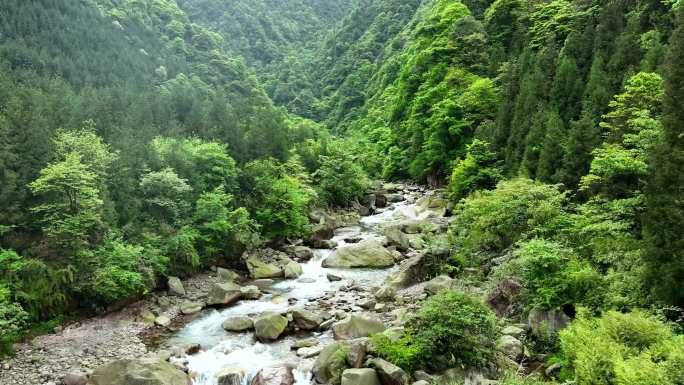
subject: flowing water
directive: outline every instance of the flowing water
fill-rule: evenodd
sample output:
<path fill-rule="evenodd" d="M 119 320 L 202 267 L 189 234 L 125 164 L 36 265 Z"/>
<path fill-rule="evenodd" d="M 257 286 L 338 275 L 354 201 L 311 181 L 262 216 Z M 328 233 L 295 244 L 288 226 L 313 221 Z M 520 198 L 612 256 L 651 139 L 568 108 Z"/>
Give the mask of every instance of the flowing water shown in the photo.
<path fill-rule="evenodd" d="M 322 267 L 322 262 L 333 250 L 316 249 L 312 260 L 302 264 L 303 275 L 295 280 L 282 280 L 275 283 L 260 300 L 244 300 L 226 309 L 212 311 L 193 321 L 177 333 L 167 342 L 171 345 L 178 345 L 188 343 L 199 343 L 204 351 L 189 357 L 189 370 L 197 375 L 193 385 L 216 385 L 215 374 L 223 368 L 234 367 L 243 369 L 247 375 L 244 381 L 247 385 L 260 369 L 268 367 L 294 367 L 296 385 L 307 385 L 311 383 L 311 369 L 314 359 L 301 359 L 290 347 L 296 339 L 292 336 L 267 344 L 258 343 L 252 333 L 230 333 L 223 330 L 222 323 L 228 318 L 247 315 L 252 316 L 268 311 L 284 313 L 290 308 L 301 307 L 308 301 L 324 297 L 326 292 L 335 291 L 352 281 L 363 287 L 371 287 L 381 285 L 393 269 L 330 269 Z M 362 218 L 358 226 L 341 228 L 337 230 L 333 239 L 338 242 L 338 247 L 346 244 L 345 239 L 352 238 L 370 239 L 380 237 L 378 229 L 381 225 L 401 220 L 416 218 L 415 201 L 418 193 L 405 194 L 405 199 L 374 215 Z M 297 336 L 301 338 L 316 337 L 323 343 L 333 339 L 330 331 Z M 327 273 L 332 273 L 343 278 L 341 282 L 328 282 Z M 298 301 L 293 305 L 288 304 L 290 297 Z"/>

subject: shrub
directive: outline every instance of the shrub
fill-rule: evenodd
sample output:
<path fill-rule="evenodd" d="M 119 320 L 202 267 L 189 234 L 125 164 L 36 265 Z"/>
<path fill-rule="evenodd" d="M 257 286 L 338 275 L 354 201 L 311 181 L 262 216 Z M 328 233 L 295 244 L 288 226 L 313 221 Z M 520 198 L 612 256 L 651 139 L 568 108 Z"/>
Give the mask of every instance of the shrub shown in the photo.
<path fill-rule="evenodd" d="M 420 347 L 414 343 L 413 337 L 410 333 L 405 332 L 398 341 L 391 341 L 390 338 L 383 334 L 377 334 L 372 337 L 372 342 L 379 356 L 389 361 L 410 373 L 417 369 L 419 358 L 421 351 Z"/>
<path fill-rule="evenodd" d="M 249 197 L 245 197 L 253 217 L 261 227 L 263 235 L 269 240 L 275 240 L 302 237 L 310 231 L 308 212 L 309 207 L 315 196 L 315 191 L 310 187 L 307 174 L 301 165 L 295 162 L 279 164 L 272 160 L 260 160 L 251 162 L 245 166 L 242 184 L 243 191 L 251 191 Z"/>
<path fill-rule="evenodd" d="M 448 188 L 449 196 L 452 200 L 457 201 L 466 197 L 474 191 L 482 189 L 491 189 L 495 187 L 498 181 L 503 178 L 501 169 L 496 158 L 496 154 L 489 150 L 489 144 L 485 142 L 475 139 L 467 148 L 467 155 L 464 159 L 459 161 L 454 168 L 451 175 Z"/>
<path fill-rule="evenodd" d="M 684 336 L 676 336 L 667 324 L 642 311 L 637 311 L 625 314 L 611 311 L 599 318 L 580 318 L 560 334 L 562 351 L 574 370 L 577 385 L 632 385 L 683 384 L 684 378 L 681 371 L 684 366 Z"/>
<path fill-rule="evenodd" d="M 579 259 L 572 250 L 558 243 L 542 239 L 533 239 L 519 244 L 514 254 L 515 258 L 506 269 L 511 271 L 515 271 L 519 274 L 524 286 L 525 295 L 530 305 L 549 309 L 558 308 L 566 304 L 573 304 L 598 305 L 601 301 L 603 278 L 590 264 Z"/>
<path fill-rule="evenodd" d="M 374 339 L 378 346 L 379 354 L 396 364 L 408 370 L 423 367 L 440 370 L 456 365 L 474 367 L 484 367 L 494 355 L 494 342 L 497 338 L 496 315 L 479 300 L 467 294 L 455 291 L 445 290 L 427 300 L 415 316 L 407 324 L 406 334 L 396 342 L 391 342 L 381 335 Z"/>
<path fill-rule="evenodd" d="M 495 190 L 478 192 L 461 202 L 457 210 L 456 219 L 450 228 L 449 235 L 453 247 L 459 251 L 454 256 L 469 265 L 478 265 L 490 256 L 495 255 L 510 247 L 520 240 L 555 234 L 566 225 L 568 218 L 565 207 L 566 203 L 566 194 L 559 191 L 559 186 L 547 185 L 526 179 L 516 179 L 499 183 Z"/>
<path fill-rule="evenodd" d="M 339 206 L 346 206 L 356 200 L 362 198 L 369 184 L 369 180 L 363 168 L 353 156 L 338 146 L 331 146 L 327 156 L 320 156 L 320 167 L 313 175 L 314 181 L 321 197 L 329 204 Z"/>
<path fill-rule="evenodd" d="M 19 304 L 9 301 L 9 289 L 0 285 L 0 358 L 11 353 L 13 343 L 20 340 L 23 332 L 28 323 L 29 315 Z"/>

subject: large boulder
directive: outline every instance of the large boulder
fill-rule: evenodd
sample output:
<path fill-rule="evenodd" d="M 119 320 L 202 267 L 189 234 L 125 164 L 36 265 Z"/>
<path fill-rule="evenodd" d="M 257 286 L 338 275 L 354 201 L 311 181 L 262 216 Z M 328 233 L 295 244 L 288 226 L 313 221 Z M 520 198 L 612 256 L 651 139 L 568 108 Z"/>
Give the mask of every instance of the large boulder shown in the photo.
<path fill-rule="evenodd" d="M 498 350 L 504 354 L 509 358 L 515 361 L 517 361 L 522 358 L 524 352 L 524 348 L 522 342 L 516 338 L 510 335 L 504 335 L 499 338 L 496 344 Z"/>
<path fill-rule="evenodd" d="M 261 261 L 258 257 L 251 257 L 246 260 L 246 264 L 251 277 L 254 279 L 275 278 L 279 278 L 283 277 L 283 271 L 281 267 L 273 263 L 269 263 Z"/>
<path fill-rule="evenodd" d="M 441 275 L 431 280 L 426 283 L 424 288 L 425 292 L 431 295 L 437 294 L 439 292 L 446 289 L 451 289 L 455 286 L 456 280 L 446 275 Z"/>
<path fill-rule="evenodd" d="M 557 309 L 547 310 L 536 308 L 531 310 L 528 316 L 528 325 L 532 335 L 538 338 L 543 338 L 555 335 L 557 333 L 569 325 L 572 319 L 562 311 Z"/>
<path fill-rule="evenodd" d="M 207 301 L 207 305 L 214 306 L 226 306 L 231 304 L 241 298 L 242 294 L 241 287 L 237 284 L 230 282 L 225 283 L 218 283 L 213 285 L 209 292 Z"/>
<path fill-rule="evenodd" d="M 386 328 L 382 321 L 368 315 L 358 314 L 353 314 L 341 321 L 336 323 L 332 327 L 335 340 L 347 340 L 370 336 L 370 335 L 383 332 Z"/>
<path fill-rule="evenodd" d="M 259 371 L 257 375 L 251 380 L 251 385 L 293 385 L 295 381 L 292 368 L 286 367 L 280 367 L 276 368 L 265 368 Z"/>
<path fill-rule="evenodd" d="M 137 360 L 125 359 L 112 362 L 95 370 L 89 379 L 88 384 L 93 385 L 186 385 L 190 383 L 190 380 L 186 374 L 169 363 L 164 361 L 154 360 Z"/>
<path fill-rule="evenodd" d="M 321 315 L 308 310 L 302 309 L 294 309 L 292 312 L 293 319 L 295 323 L 300 329 L 309 331 L 310 330 L 316 330 L 324 320 L 324 319 Z"/>
<path fill-rule="evenodd" d="M 334 343 L 324 348 L 319 355 L 314 363 L 312 370 L 316 382 L 320 384 L 324 384 L 339 385 L 341 381 L 341 374 L 347 367 L 345 349 L 343 344 L 339 343 Z"/>
<path fill-rule="evenodd" d="M 370 366 L 374 367 L 377 371 L 382 385 L 409 385 L 410 381 L 410 377 L 402 368 L 382 359 L 376 358 L 371 360 L 370 361 Z"/>
<path fill-rule="evenodd" d="M 307 261 L 313 258 L 314 256 L 313 250 L 308 247 L 304 246 L 295 246 L 293 252 L 294 256 L 299 259 Z"/>
<path fill-rule="evenodd" d="M 270 341 L 277 340 L 279 336 L 283 333 L 287 326 L 288 322 L 287 318 L 277 313 L 267 312 L 259 316 L 254 320 L 255 334 L 258 339 L 262 341 Z"/>
<path fill-rule="evenodd" d="M 421 281 L 421 273 L 424 254 L 421 254 L 402 261 L 397 269 L 390 274 L 385 284 L 386 286 L 390 286 L 396 289 L 400 289 L 408 287 Z"/>
<path fill-rule="evenodd" d="M 168 280 L 168 289 L 169 295 L 176 296 L 181 296 L 179 297 L 185 296 L 186 292 L 180 279 L 176 277 L 169 277 Z"/>
<path fill-rule="evenodd" d="M 241 368 L 235 367 L 229 367 L 222 369 L 215 374 L 216 380 L 217 385 L 241 385 L 246 375 L 245 370 Z"/>
<path fill-rule="evenodd" d="M 394 258 L 391 252 L 387 249 L 377 240 L 367 240 L 359 243 L 338 248 L 331 255 L 323 261 L 323 267 L 342 268 L 354 268 L 361 267 L 380 268 L 389 267 L 394 265 Z"/>
<path fill-rule="evenodd" d="M 377 373 L 374 369 L 366 368 L 361 369 L 348 369 L 343 372 L 341 380 L 341 385 L 380 385 L 380 382 Z"/>
<path fill-rule="evenodd" d="M 489 293 L 486 300 L 487 305 L 494 310 L 498 317 L 505 318 L 511 318 L 522 311 L 523 303 L 521 296 L 522 289 L 522 285 L 518 280 L 509 278 L 499 281 L 493 289 Z"/>
<path fill-rule="evenodd" d="M 402 232 L 398 226 L 388 226 L 381 229 L 381 234 L 387 238 L 388 245 L 395 246 L 397 250 L 402 251 L 408 251 L 410 246 L 409 239 L 406 234 Z"/>
<path fill-rule="evenodd" d="M 230 318 L 223 322 L 222 326 L 224 330 L 231 332 L 242 332 L 253 328 L 254 324 L 251 318 L 244 316 L 239 316 Z"/>
<path fill-rule="evenodd" d="M 185 301 L 181 304 L 180 309 L 181 313 L 185 315 L 190 315 L 198 313 L 204 308 L 203 304 L 199 302 L 187 301 Z"/>
<path fill-rule="evenodd" d="M 290 279 L 297 278 L 303 274 L 303 270 L 300 264 L 294 261 L 290 261 L 286 263 L 283 269 L 283 271 L 284 277 Z"/>
<path fill-rule="evenodd" d="M 227 282 L 233 282 L 240 278 L 240 276 L 235 272 L 231 270 L 219 267 L 217 269 L 217 275 L 220 280 Z"/>
<path fill-rule="evenodd" d="M 256 300 L 260 298 L 262 294 L 258 286 L 254 285 L 247 285 L 249 286 L 245 286 L 241 287 L 241 291 L 243 299 Z"/>

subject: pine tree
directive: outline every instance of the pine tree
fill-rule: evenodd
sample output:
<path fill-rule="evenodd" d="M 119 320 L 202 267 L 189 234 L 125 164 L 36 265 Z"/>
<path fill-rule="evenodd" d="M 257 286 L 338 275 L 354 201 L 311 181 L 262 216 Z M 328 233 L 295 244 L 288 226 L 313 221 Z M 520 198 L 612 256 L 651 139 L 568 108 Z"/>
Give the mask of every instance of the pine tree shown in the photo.
<path fill-rule="evenodd" d="M 649 272 L 649 276 L 657 297 L 673 305 L 684 306 L 684 238 L 681 233 L 684 228 L 684 65 L 684 7 L 680 6 L 677 12 L 678 27 L 671 37 L 669 51 L 665 65 L 666 91 L 665 102 L 664 133 L 662 141 L 655 151 L 651 161 L 652 175 L 647 188 L 647 211 L 644 221 L 645 236 L 649 246 L 645 257 Z"/>

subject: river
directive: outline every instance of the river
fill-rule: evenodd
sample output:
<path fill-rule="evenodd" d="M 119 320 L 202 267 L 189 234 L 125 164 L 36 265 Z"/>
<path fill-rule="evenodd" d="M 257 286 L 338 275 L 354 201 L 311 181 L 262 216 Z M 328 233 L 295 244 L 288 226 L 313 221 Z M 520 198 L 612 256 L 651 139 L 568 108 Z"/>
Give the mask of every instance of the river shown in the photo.
<path fill-rule="evenodd" d="M 330 331 L 284 337 L 274 343 L 264 344 L 256 341 L 253 333 L 230 333 L 223 330 L 222 324 L 226 319 L 237 316 L 253 316 L 268 311 L 286 313 L 290 308 L 303 307 L 308 301 L 316 301 L 335 291 L 353 282 L 358 286 L 369 288 L 380 286 L 393 269 L 331 269 L 322 267 L 322 261 L 334 251 L 325 249 L 316 249 L 311 260 L 302 264 L 303 274 L 297 280 L 280 280 L 273 284 L 259 300 L 243 300 L 228 308 L 220 310 L 212 310 L 187 325 L 171 337 L 167 343 L 170 346 L 191 343 L 199 343 L 203 350 L 198 354 L 188 357 L 188 366 L 191 373 L 197 373 L 193 385 L 216 385 L 216 372 L 227 367 L 235 367 L 243 369 L 246 373 L 244 384 L 249 384 L 251 380 L 262 368 L 292 366 L 296 385 L 307 385 L 311 383 L 311 368 L 315 358 L 305 359 L 298 357 L 291 346 L 298 339 L 315 337 L 323 344 L 333 339 Z M 406 192 L 403 201 L 395 203 L 373 215 L 362 218 L 359 225 L 337 229 L 333 239 L 340 247 L 346 244 L 345 239 L 355 238 L 368 239 L 381 237 L 378 231 L 380 226 L 396 221 L 416 218 L 416 203 L 419 192 Z M 341 281 L 331 282 L 327 279 L 328 272 L 341 277 Z M 352 303 L 352 310 L 362 310 Z"/>

